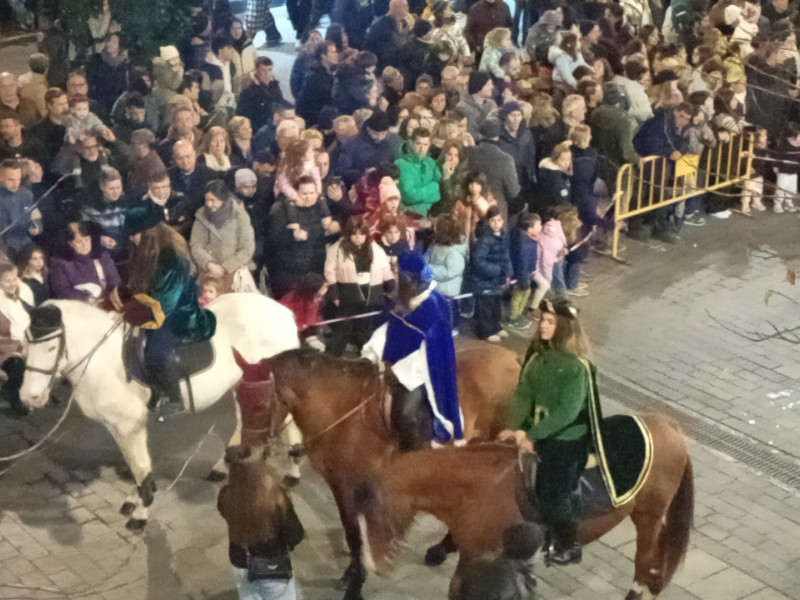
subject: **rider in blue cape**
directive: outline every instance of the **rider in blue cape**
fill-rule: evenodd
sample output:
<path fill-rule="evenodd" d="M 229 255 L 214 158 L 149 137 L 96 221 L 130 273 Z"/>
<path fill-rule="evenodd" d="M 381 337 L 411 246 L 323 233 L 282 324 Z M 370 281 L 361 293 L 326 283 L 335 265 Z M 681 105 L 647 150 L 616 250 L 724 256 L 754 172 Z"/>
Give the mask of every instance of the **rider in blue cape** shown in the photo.
<path fill-rule="evenodd" d="M 392 372 L 398 382 L 393 394 L 392 417 L 402 451 L 419 448 L 421 440 L 432 439 L 434 448 L 452 442 L 463 444 L 463 421 L 458 398 L 455 351 L 453 341 L 449 306 L 444 297 L 435 290 L 431 271 L 421 255 L 410 251 L 398 256 L 398 307 L 390 314 L 388 322 L 378 328 L 362 350 L 362 355 L 376 362 L 382 360 L 389 364 Z"/>

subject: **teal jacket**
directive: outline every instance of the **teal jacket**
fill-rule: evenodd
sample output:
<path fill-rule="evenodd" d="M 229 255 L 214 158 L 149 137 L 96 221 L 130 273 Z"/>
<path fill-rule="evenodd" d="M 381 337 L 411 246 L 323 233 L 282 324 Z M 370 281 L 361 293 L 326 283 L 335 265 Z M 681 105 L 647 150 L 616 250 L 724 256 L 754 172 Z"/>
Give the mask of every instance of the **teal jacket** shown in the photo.
<path fill-rule="evenodd" d="M 590 414 L 588 407 L 591 386 L 595 386 L 594 366 L 591 366 L 591 376 L 584 363 L 576 355 L 558 350 L 548 350 L 532 356 L 523 367 L 516 393 L 516 401 L 511 413 L 509 424 L 513 430 L 524 430 L 530 440 L 555 439 L 566 441 L 578 439 L 589 434 Z"/>
<path fill-rule="evenodd" d="M 428 156 L 421 158 L 412 151 L 395 161 L 400 171 L 399 189 L 401 193 L 403 205 L 408 209 L 423 216 L 427 216 L 432 206 L 440 200 L 440 188 L 439 183 L 442 178 L 442 174 L 440 168 L 433 159 Z"/>
<path fill-rule="evenodd" d="M 186 341 L 198 341 L 209 339 L 214 335 L 216 327 L 216 317 L 212 312 L 201 308 L 198 302 L 196 278 L 191 275 L 191 264 L 172 250 L 166 250 L 161 254 L 151 282 L 149 295 L 160 303 L 165 319 L 163 326 L 168 328 L 176 335 Z"/>

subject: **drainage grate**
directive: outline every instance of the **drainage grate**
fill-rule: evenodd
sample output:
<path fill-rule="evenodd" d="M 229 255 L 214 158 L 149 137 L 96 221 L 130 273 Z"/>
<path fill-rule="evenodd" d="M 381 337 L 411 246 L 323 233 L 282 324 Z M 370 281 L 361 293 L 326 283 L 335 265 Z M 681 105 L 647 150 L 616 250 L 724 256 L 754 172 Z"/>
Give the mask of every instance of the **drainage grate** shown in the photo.
<path fill-rule="evenodd" d="M 671 418 L 679 424 L 687 436 L 706 446 L 722 453 L 768 476 L 785 485 L 800 491 L 800 457 L 775 448 L 757 439 L 697 414 L 692 414 L 684 408 L 678 409 L 650 394 L 639 391 L 629 384 L 606 373 L 602 379 L 601 392 L 605 396 L 636 412 L 651 412 Z"/>

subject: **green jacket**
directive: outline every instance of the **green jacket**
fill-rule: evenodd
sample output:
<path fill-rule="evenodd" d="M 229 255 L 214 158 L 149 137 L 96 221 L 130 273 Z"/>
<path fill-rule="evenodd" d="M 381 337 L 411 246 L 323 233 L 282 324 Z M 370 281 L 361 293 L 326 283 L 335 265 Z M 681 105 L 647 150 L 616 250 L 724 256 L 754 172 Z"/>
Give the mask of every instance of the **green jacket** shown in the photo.
<path fill-rule="evenodd" d="M 399 188 L 401 192 L 403 205 L 411 211 L 426 216 L 433 205 L 440 200 L 440 191 L 439 182 L 442 178 L 441 170 L 434 160 L 428 156 L 421 158 L 412 151 L 395 161 L 400 171 Z"/>
<path fill-rule="evenodd" d="M 590 396 L 590 386 L 594 386 L 594 367 L 591 365 L 591 377 L 584 364 L 576 355 L 558 350 L 549 350 L 535 355 L 523 366 L 516 394 L 516 403 L 512 409 L 509 424 L 512 429 L 525 431 L 530 440 L 547 439 L 576 440 L 590 433 L 589 426 L 590 415 L 587 402 Z"/>

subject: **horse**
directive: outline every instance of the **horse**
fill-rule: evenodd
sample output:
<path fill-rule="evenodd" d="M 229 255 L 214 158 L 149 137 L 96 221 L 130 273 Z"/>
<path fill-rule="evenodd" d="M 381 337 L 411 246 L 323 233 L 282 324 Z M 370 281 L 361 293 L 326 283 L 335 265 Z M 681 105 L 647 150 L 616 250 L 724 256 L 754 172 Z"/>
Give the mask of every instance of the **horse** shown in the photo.
<path fill-rule="evenodd" d="M 351 561 L 342 579 L 347 589 L 346 598 L 353 600 L 360 598 L 365 575 L 360 555 L 361 542 L 355 510 L 358 485 L 352 478 L 362 482 L 377 478 L 385 461 L 395 448 L 383 400 L 386 386 L 378 373 L 378 367 L 366 359 L 338 359 L 307 348 L 283 353 L 261 362 L 262 377 L 272 376 L 277 402 L 272 402 L 269 429 L 273 431 L 284 421 L 288 409 L 304 437 L 305 451 L 312 465 L 324 478 L 333 492 L 351 554 Z M 459 399 L 463 413 L 465 439 L 491 439 L 504 429 L 519 370 L 516 352 L 481 341 L 456 347 Z M 345 396 L 359 400 L 346 410 L 339 400 Z M 339 455 L 330 453 L 331 447 L 352 449 Z M 329 405 L 317 401 L 328 396 L 338 400 Z M 313 410 L 305 412 L 302 399 L 306 399 Z M 351 450 L 362 447 L 370 449 L 362 453 Z M 361 418 L 354 417 L 360 410 Z"/>
<path fill-rule="evenodd" d="M 449 537 L 461 556 L 450 591 L 457 592 L 460 573 L 472 560 L 500 550 L 504 528 L 524 521 L 518 502 L 520 481 L 517 447 L 492 442 L 458 448 L 429 449 L 399 454 L 383 421 L 379 398 L 382 387 L 377 367 L 366 361 L 336 359 L 303 351 L 288 351 L 269 359 L 275 381 L 276 406 L 290 412 L 304 436 L 310 462 L 332 488 L 351 553 L 351 561 L 345 572 L 345 600 L 359 600 L 366 575 L 364 567 L 383 563 L 418 511 L 431 513 L 450 527 Z M 638 531 L 634 581 L 625 600 L 643 600 L 647 593 L 656 595 L 666 586 L 686 552 L 693 517 L 694 495 L 692 466 L 680 428 L 661 416 L 644 417 L 652 436 L 654 461 L 648 476 L 638 494 L 626 504 L 581 522 L 578 535 L 583 544 L 598 539 L 630 515 Z M 480 375 L 498 387 L 516 385 L 516 376 L 510 381 L 499 381 L 507 372 L 491 366 L 509 358 L 498 353 L 499 347 L 483 345 Z M 459 378 L 459 393 L 468 395 Z M 278 409 L 272 418 L 282 419 Z M 459 374 L 466 366 L 459 363 Z"/>
<path fill-rule="evenodd" d="M 52 383 L 64 375 L 72 385 L 74 399 L 87 417 L 104 423 L 119 447 L 136 483 L 136 489 L 125 500 L 120 512 L 130 517 L 125 526 L 131 530 L 143 530 L 148 518 L 147 507 L 153 503 L 155 486 L 147 444 L 147 428 L 149 388 L 133 379 L 128 379 L 123 361 L 123 330 L 120 316 L 83 302 L 71 300 L 56 300 L 45 303 L 35 311 L 57 309 L 60 313 L 60 327 L 52 333 L 37 338 L 28 330 L 27 368 L 20 394 L 23 403 L 34 408 L 47 404 Z M 217 317 L 216 332 L 211 341 L 214 349 L 214 361 L 208 368 L 190 377 L 194 408 L 203 410 L 223 397 L 240 379 L 242 372 L 235 362 L 232 350 L 234 346 L 244 357 L 256 361 L 299 346 L 297 330 L 292 313 L 272 299 L 253 293 L 221 295 L 207 306 Z M 241 436 L 241 418 L 237 408 L 237 426 L 228 445 L 238 444 Z M 228 473 L 221 456 L 211 475 Z M 185 399 L 190 396 L 183 380 L 181 386 Z"/>

